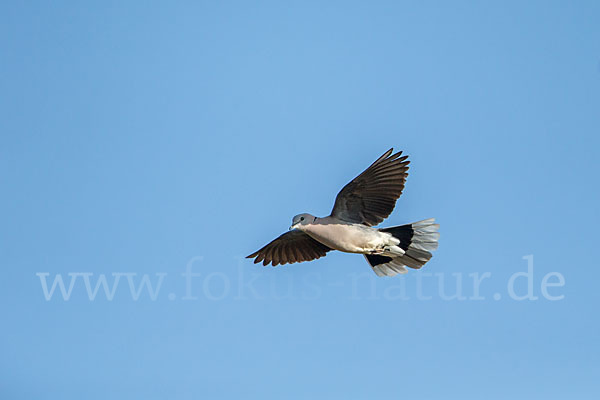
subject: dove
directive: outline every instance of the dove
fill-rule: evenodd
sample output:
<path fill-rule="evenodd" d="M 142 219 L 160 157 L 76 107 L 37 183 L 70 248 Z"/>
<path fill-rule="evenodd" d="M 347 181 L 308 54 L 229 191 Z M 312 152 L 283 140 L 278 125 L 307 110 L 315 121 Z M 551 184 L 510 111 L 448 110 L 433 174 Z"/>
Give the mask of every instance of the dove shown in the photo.
<path fill-rule="evenodd" d="M 375 227 L 388 217 L 394 209 L 397 200 L 403 192 L 409 168 L 408 156 L 402 155 L 402 151 L 393 154 L 393 148 L 387 151 L 359 175 L 341 189 L 336 198 L 331 215 L 324 217 L 317 217 L 308 213 L 304 213 L 294 216 L 289 230 L 246 258 L 254 258 L 254 263 L 272 264 L 274 266 L 314 260 L 322 257 L 332 250 L 363 255 L 377 276 L 392 276 L 408 272 L 406 268 L 419 269 L 432 258 L 431 251 L 437 249 L 439 237 L 439 225 L 431 218 L 405 225 L 382 228 Z"/>

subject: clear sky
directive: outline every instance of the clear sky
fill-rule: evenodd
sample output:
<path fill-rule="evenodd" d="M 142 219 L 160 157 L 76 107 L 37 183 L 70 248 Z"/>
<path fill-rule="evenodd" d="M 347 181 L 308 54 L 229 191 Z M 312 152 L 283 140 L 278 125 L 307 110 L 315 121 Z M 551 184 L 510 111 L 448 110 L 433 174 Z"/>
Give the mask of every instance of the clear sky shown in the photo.
<path fill-rule="evenodd" d="M 597 399 L 600 392 L 598 223 L 600 119 L 600 5 L 599 1 L 409 2 L 300 1 L 220 2 L 4 2 L 0 6 L 0 311 L 0 398 L 5 399 L 374 399 L 482 399 Z M 406 189 L 384 227 L 435 217 L 441 225 L 440 248 L 425 268 L 397 278 L 377 278 L 360 255 L 333 253 L 317 261 L 276 268 L 257 266 L 242 258 L 287 230 L 295 213 L 329 214 L 338 190 L 390 147 L 405 151 L 412 161 Z M 92 290 L 103 276 L 114 293 Z M 477 294 L 472 280 L 481 280 Z"/>

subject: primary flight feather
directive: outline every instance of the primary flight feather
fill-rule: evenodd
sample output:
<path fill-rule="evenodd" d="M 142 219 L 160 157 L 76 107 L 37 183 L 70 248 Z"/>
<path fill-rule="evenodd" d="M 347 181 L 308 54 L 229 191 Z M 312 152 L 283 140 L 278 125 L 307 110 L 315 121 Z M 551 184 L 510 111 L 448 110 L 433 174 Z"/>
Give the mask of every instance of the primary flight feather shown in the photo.
<path fill-rule="evenodd" d="M 255 258 L 254 263 L 263 262 L 263 265 L 275 265 L 314 260 L 324 256 L 331 250 L 363 254 L 374 271 L 379 276 L 391 276 L 408 271 L 404 267 L 421 268 L 432 256 L 431 251 L 437 249 L 439 236 L 439 225 L 434 223 L 433 218 L 406 225 L 378 229 L 373 227 L 381 222 L 390 215 L 404 188 L 410 161 L 400 152 L 394 153 L 391 148 L 363 172 L 346 185 L 337 195 L 331 215 L 321 218 L 305 213 L 294 217 L 288 231 L 246 258 Z"/>

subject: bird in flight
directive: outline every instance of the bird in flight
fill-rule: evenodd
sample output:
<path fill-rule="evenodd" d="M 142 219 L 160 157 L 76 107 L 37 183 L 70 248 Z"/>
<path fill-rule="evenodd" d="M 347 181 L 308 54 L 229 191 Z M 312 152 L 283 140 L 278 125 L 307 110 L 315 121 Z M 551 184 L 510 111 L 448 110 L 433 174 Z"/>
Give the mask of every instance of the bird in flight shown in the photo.
<path fill-rule="evenodd" d="M 254 258 L 254 264 L 262 261 L 265 266 L 270 263 L 274 266 L 313 260 L 325 256 L 328 251 L 335 250 L 350 253 L 363 254 L 377 276 L 393 276 L 399 273 L 406 273 L 408 267 L 419 270 L 432 256 L 431 251 L 437 249 L 439 236 L 439 225 L 431 218 L 410 224 L 385 228 L 373 228 L 391 214 L 404 188 L 410 161 L 400 152 L 394 153 L 390 148 L 369 167 L 345 186 L 338 194 L 331 214 L 326 217 L 318 217 L 305 213 L 294 216 L 289 230 L 246 258 Z"/>

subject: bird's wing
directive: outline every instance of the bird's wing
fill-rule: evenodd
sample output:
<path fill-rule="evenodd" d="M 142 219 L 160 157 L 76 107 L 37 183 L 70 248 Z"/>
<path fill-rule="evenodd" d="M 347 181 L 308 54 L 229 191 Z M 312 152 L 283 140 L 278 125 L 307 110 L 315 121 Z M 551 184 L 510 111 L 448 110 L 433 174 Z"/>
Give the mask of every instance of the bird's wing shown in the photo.
<path fill-rule="evenodd" d="M 368 168 L 344 187 L 337 195 L 331 216 L 347 222 L 360 223 L 369 226 L 377 225 L 390 215 L 394 208 L 396 201 L 402 193 L 408 173 L 408 156 L 402 156 L 402 151 L 392 154 L 394 149 L 390 149 L 379 158 Z"/>
<path fill-rule="evenodd" d="M 328 251 L 332 249 L 314 239 L 307 234 L 299 230 L 294 229 L 281 235 L 259 250 L 245 258 L 255 258 L 254 263 L 262 261 L 265 266 L 272 262 L 273 266 L 313 260 L 325 256 Z"/>

